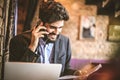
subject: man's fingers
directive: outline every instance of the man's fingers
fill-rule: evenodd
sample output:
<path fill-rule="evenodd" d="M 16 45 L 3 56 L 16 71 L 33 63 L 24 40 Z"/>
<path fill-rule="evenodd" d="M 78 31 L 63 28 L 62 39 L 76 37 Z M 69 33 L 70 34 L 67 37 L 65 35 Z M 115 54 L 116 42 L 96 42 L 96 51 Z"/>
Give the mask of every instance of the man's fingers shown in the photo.
<path fill-rule="evenodd" d="M 40 34 L 50 34 L 46 31 L 40 31 L 39 35 Z"/>
<path fill-rule="evenodd" d="M 40 25 L 41 27 L 43 24 L 43 22 L 41 22 Z"/>
<path fill-rule="evenodd" d="M 46 30 L 46 27 L 44 26 L 38 26 L 35 30 L 35 32 L 38 32 L 42 30 Z"/>

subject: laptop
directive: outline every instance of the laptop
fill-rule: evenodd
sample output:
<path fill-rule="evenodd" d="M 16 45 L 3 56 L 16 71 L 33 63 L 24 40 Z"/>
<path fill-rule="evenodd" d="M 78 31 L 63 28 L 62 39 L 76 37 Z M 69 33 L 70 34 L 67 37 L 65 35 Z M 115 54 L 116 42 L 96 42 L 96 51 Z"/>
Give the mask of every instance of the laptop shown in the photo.
<path fill-rule="evenodd" d="M 6 62 L 5 65 L 4 80 L 58 80 L 59 77 L 61 72 L 62 65 L 60 64 L 48 64 L 34 63 L 17 62 Z"/>

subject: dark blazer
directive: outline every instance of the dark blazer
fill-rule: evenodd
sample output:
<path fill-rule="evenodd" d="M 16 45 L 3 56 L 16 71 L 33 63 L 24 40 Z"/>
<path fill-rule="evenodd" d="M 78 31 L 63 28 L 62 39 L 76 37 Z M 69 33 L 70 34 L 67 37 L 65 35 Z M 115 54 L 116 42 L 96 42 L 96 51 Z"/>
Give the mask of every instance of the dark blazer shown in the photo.
<path fill-rule="evenodd" d="M 30 43 L 31 39 L 31 31 L 27 31 L 27 32 L 20 34 L 12 38 L 10 42 L 9 51 L 9 61 L 16 62 L 16 61 L 19 62 L 36 62 L 36 61 L 39 56 L 40 55 L 36 54 L 29 49 L 28 47 Z M 71 70 L 70 67 L 69 62 L 70 64 L 71 55 L 71 51 L 70 42 L 68 38 L 60 34 L 57 40 L 55 41 L 54 46 L 54 52 L 53 59 L 53 63 L 58 63 L 62 64 L 62 68 L 61 75 L 68 75 L 73 74 L 75 70 Z"/>

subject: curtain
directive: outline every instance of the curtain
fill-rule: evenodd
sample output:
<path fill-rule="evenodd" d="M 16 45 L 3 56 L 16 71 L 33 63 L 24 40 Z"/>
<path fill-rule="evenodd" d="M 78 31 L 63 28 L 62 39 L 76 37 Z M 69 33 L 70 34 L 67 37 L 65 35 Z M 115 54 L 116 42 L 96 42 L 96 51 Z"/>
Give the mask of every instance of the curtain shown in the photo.
<path fill-rule="evenodd" d="M 15 19 L 16 10 L 17 6 L 16 7 L 17 3 L 17 0 L 2 0 L 3 2 L 2 15 L 1 19 L 2 17 L 2 25 L 0 26 L 1 28 L 1 33 L 3 37 L 0 42 L 2 42 L 1 51 L 0 55 L 1 53 L 1 58 L 2 58 L 0 62 L 1 62 L 1 71 L 2 69 L 1 74 L 1 79 L 3 80 L 4 76 L 3 73 L 4 75 L 4 62 L 6 62 L 8 60 L 9 46 L 10 39 L 15 35 L 15 21 L 16 17 Z"/>
<path fill-rule="evenodd" d="M 17 22 L 16 24 L 17 20 L 16 15 L 18 14 L 16 13 L 17 7 L 17 0 L 6 0 L 6 4 L 9 6 L 6 6 L 5 13 L 5 45 L 4 43 L 5 47 L 4 48 L 5 52 L 3 52 L 7 55 L 9 52 L 9 44 L 10 40 L 14 35 L 15 37 L 16 31 L 16 26 Z M 9 2 L 8 3 L 8 1 L 9 1 Z"/>
<path fill-rule="evenodd" d="M 36 10 L 37 6 L 38 0 L 29 0 L 29 6 L 28 4 L 27 14 L 25 22 L 23 31 L 30 30 L 31 28 L 31 24 Z"/>
<path fill-rule="evenodd" d="M 4 0 L 0 0 L 0 75 L 1 75 L 3 74 L 1 73 L 2 71 L 1 72 L 2 68 L 2 60 L 3 50 L 4 36 L 4 17 L 3 19 L 4 16 L 3 11 L 4 7 L 4 3 L 5 1 Z M 0 76 L 0 80 L 1 80 L 1 77 L 3 76 Z"/>

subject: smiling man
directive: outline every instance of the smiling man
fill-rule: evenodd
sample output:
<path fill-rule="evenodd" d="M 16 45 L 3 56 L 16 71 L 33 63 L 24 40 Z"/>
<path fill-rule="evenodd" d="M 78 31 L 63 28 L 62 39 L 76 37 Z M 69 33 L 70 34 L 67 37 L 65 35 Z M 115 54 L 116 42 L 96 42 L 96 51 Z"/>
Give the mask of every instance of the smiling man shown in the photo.
<path fill-rule="evenodd" d="M 69 75 L 74 73 L 76 71 L 70 69 L 70 65 L 69 65 L 71 57 L 71 50 L 69 38 L 66 37 L 61 34 L 60 34 L 64 25 L 64 21 L 67 21 L 69 18 L 69 16 L 65 8 L 61 3 L 50 0 L 51 1 L 43 2 L 42 6 L 40 6 L 39 12 L 39 16 L 40 20 L 38 25 L 34 27 L 31 31 L 27 31 L 12 38 L 10 42 L 10 46 L 9 51 L 10 52 L 9 57 L 9 61 L 24 62 L 28 62 L 43 63 L 48 64 L 53 63 L 58 64 L 62 64 L 62 68 L 61 75 Z"/>
<path fill-rule="evenodd" d="M 56 40 L 58 36 L 61 32 L 62 30 L 63 25 L 64 27 L 64 20 L 59 20 L 61 21 L 52 22 L 54 23 L 48 24 L 46 23 L 45 25 L 49 34 L 48 35 L 49 40 L 54 41 Z"/>

